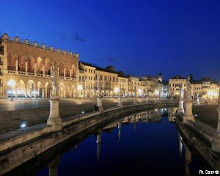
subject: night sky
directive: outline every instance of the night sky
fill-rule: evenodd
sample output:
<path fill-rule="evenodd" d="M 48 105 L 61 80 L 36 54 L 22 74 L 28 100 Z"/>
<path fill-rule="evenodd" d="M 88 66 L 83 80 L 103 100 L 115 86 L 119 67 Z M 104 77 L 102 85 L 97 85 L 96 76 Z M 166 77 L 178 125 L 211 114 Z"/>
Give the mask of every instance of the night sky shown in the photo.
<path fill-rule="evenodd" d="M 220 81 L 220 0 L 68 0 L 52 0 L 54 1 L 39 0 L 35 1 L 31 0 L 24 1 L 20 0 L 6 0 L 1 1 L 0 24 L 0 30 L 1 34 L 5 32 L 12 36 L 17 36 L 41 43 L 58 48 L 79 53 L 80 60 L 104 67 L 110 65 L 115 66 L 117 70 L 121 70 L 128 74 L 134 74 L 138 76 L 145 75 L 156 75 L 161 71 L 166 79 L 176 75 L 186 76 L 192 72 L 195 78 L 206 76 L 210 76 Z"/>

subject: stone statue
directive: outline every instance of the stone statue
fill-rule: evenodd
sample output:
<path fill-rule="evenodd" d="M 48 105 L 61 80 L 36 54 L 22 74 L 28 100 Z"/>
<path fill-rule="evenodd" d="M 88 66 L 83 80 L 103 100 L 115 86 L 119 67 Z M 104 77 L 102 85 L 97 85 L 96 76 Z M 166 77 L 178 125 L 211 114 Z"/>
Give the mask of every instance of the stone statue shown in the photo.
<path fill-rule="evenodd" d="M 58 98 L 58 72 L 56 63 L 54 63 L 52 69 L 53 67 L 53 72 L 51 77 L 52 83 L 52 94 L 51 98 L 55 99 Z"/>
<path fill-rule="evenodd" d="M 188 77 L 186 81 L 186 87 L 185 100 L 191 100 L 191 90 L 190 81 L 190 77 Z"/>
<path fill-rule="evenodd" d="M 180 84 L 180 99 L 183 99 L 184 93 L 183 84 Z"/>

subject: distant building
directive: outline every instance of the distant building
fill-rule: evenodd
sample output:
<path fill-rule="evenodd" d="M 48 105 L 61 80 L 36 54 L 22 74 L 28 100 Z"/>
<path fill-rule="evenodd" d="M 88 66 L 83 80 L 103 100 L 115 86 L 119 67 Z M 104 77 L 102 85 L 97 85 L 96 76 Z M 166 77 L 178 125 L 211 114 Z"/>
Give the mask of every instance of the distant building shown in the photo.
<path fill-rule="evenodd" d="M 200 97 L 204 99 L 208 99 L 213 100 L 218 98 L 218 93 L 219 87 L 218 82 L 214 80 L 209 77 L 204 77 L 200 80 L 194 80 L 192 74 L 190 74 L 190 80 L 191 92 L 192 98 Z M 180 95 L 180 88 L 182 84 L 183 86 L 184 91 L 186 87 L 186 78 L 180 76 L 176 76 L 170 79 L 169 80 L 169 84 L 170 96 L 177 97 L 181 96 Z"/>
<path fill-rule="evenodd" d="M 170 96 L 175 97 L 179 97 L 180 95 L 180 89 L 182 84 L 183 86 L 184 91 L 186 87 L 186 78 L 179 76 L 175 76 L 169 79 L 169 92 Z"/>
<path fill-rule="evenodd" d="M 191 80 L 191 93 L 194 98 L 196 98 L 198 96 L 204 99 L 209 100 L 216 100 L 218 97 L 218 93 L 219 89 L 218 82 L 209 77 L 204 77 L 200 80 Z"/>

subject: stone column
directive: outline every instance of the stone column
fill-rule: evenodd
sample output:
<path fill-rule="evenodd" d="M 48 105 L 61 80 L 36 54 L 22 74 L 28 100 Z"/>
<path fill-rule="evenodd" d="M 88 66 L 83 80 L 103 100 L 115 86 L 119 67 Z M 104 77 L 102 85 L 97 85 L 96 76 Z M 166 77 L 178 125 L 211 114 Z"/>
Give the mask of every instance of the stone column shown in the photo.
<path fill-rule="evenodd" d="M 213 137 L 212 148 L 213 151 L 218 152 L 220 153 L 220 91 L 219 89 L 219 93 L 218 104 L 219 104 L 217 108 L 218 114 L 218 125 Z"/>
<path fill-rule="evenodd" d="M 183 118 L 183 123 L 187 123 L 185 122 L 190 121 L 194 122 L 195 121 L 194 117 L 192 113 L 192 101 L 190 100 L 185 100 L 185 112 Z"/>
<path fill-rule="evenodd" d="M 102 131 L 101 128 L 98 132 L 97 137 L 97 142 L 96 140 L 97 146 L 97 160 L 99 161 L 100 160 L 100 156 L 101 142 L 101 137 Z"/>
<path fill-rule="evenodd" d="M 16 75 L 18 72 L 18 60 L 16 58 Z"/>
<path fill-rule="evenodd" d="M 45 64 L 43 64 L 43 77 L 45 77 Z"/>
<path fill-rule="evenodd" d="M 25 71 L 27 75 L 28 69 L 28 63 L 29 62 L 25 61 Z"/>
<path fill-rule="evenodd" d="M 58 174 L 58 169 L 61 159 L 61 155 L 59 155 L 54 159 L 52 160 L 48 166 L 49 168 L 49 176 L 57 176 L 58 175 L 57 172 Z"/>
<path fill-rule="evenodd" d="M 50 67 L 50 74 L 52 75 L 53 70 L 51 65 Z"/>
<path fill-rule="evenodd" d="M 64 68 L 64 80 L 66 76 L 66 68 Z"/>
<path fill-rule="evenodd" d="M 49 117 L 47 121 L 47 125 L 53 126 L 55 132 L 56 131 L 60 131 L 62 128 L 62 120 L 59 114 L 59 100 L 58 98 L 56 99 L 51 98 L 49 101 L 50 101 L 50 113 Z"/>
<path fill-rule="evenodd" d="M 25 87 L 25 98 L 27 98 L 27 87 Z"/>
<path fill-rule="evenodd" d="M 99 111 L 103 111 L 102 101 L 102 97 L 97 97 L 97 104 Z"/>
<path fill-rule="evenodd" d="M 200 105 L 200 99 L 198 95 L 197 98 L 197 105 Z"/>
<path fill-rule="evenodd" d="M 73 73 L 71 68 L 70 71 L 70 78 L 72 78 L 72 73 Z"/>
<path fill-rule="evenodd" d="M 34 87 L 34 98 L 36 98 L 36 87 Z"/>
<path fill-rule="evenodd" d="M 37 76 L 37 64 L 35 62 L 34 67 L 34 75 Z"/>
<path fill-rule="evenodd" d="M 184 109 L 183 104 L 184 104 L 183 99 L 180 98 L 179 103 L 178 109 L 177 112 L 180 113 L 184 113 Z"/>
<path fill-rule="evenodd" d="M 99 90 L 98 91 L 97 104 L 99 111 L 103 111 L 102 101 L 101 88 L 101 81 L 99 78 L 99 86 L 98 84 L 99 88 L 98 86 Z"/>
<path fill-rule="evenodd" d="M 44 94 L 45 89 L 43 87 L 42 90 L 42 97 L 43 99 L 45 95 Z"/>
<path fill-rule="evenodd" d="M 119 91 L 118 104 L 117 106 L 121 107 L 122 106 L 123 106 L 122 98 L 121 93 L 121 88 Z"/>

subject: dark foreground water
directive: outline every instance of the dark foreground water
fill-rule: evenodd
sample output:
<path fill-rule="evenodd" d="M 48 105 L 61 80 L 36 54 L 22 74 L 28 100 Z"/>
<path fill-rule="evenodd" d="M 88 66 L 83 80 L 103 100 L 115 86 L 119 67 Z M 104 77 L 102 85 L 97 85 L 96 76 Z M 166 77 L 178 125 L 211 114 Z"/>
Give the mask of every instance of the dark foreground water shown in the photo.
<path fill-rule="evenodd" d="M 117 120 L 113 123 L 108 125 L 102 129 L 97 130 L 96 132 L 76 145 L 70 147 L 71 149 L 62 155 L 57 154 L 55 158 L 32 174 L 42 176 L 54 175 L 65 176 L 90 176 L 109 175 L 113 176 L 118 175 L 133 175 L 137 176 L 142 175 L 178 175 L 198 175 L 199 169 L 205 169 L 199 158 L 195 157 L 186 146 L 178 132 L 174 123 L 168 122 L 173 118 L 168 118 L 167 109 L 163 109 L 159 110 L 154 110 L 131 115 L 122 119 Z M 41 162 L 40 160 L 34 162 Z"/>

